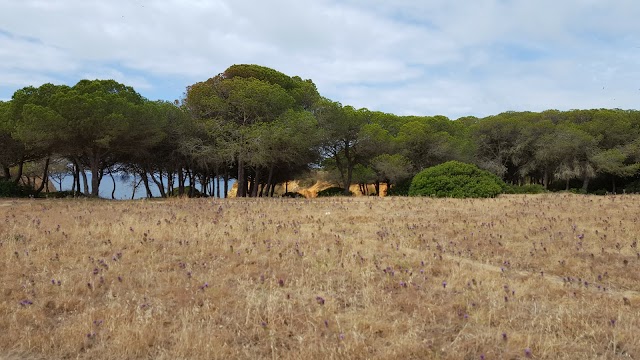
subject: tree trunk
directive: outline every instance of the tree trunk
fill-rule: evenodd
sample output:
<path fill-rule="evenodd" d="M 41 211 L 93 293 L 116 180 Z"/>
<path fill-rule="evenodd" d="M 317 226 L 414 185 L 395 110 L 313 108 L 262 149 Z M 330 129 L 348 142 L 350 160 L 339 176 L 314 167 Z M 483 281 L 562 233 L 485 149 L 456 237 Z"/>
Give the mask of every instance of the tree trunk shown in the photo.
<path fill-rule="evenodd" d="M 135 197 L 135 196 L 137 189 L 140 185 L 142 181 L 142 179 L 140 180 L 136 183 L 135 180 L 135 173 L 134 176 L 134 184 L 132 192 L 131 199 L 132 201 Z"/>
<path fill-rule="evenodd" d="M 349 195 L 350 191 L 349 189 L 351 184 L 353 172 L 353 166 L 352 164 L 348 164 L 347 169 L 347 176 L 346 180 L 344 184 L 344 193 L 345 195 Z"/>
<path fill-rule="evenodd" d="M 237 192 L 236 197 L 246 197 L 246 182 L 244 164 L 244 162 L 239 156 L 238 161 L 238 166 L 237 187 Z"/>
<path fill-rule="evenodd" d="M 91 197 L 99 197 L 99 190 L 100 178 L 99 174 L 100 170 L 100 160 L 97 155 L 93 154 L 90 158 L 90 169 L 92 177 L 91 184 Z"/>
<path fill-rule="evenodd" d="M 72 159 L 73 167 L 73 185 L 71 190 L 74 195 L 74 197 L 80 194 L 80 181 L 79 168 L 76 161 Z"/>
<path fill-rule="evenodd" d="M 569 186 L 570 180 L 568 179 L 566 179 L 566 183 L 565 190 L 567 191 L 569 190 Z"/>
<path fill-rule="evenodd" d="M 588 190 L 588 186 L 590 181 L 590 179 L 589 177 L 585 177 L 583 179 L 583 183 L 582 189 L 585 194 Z"/>
<path fill-rule="evenodd" d="M 214 180 L 215 184 L 216 197 L 219 199 L 221 198 L 220 185 L 220 183 L 221 179 L 219 175 L 217 175 Z"/>
<path fill-rule="evenodd" d="M 615 176 L 613 176 L 612 179 L 612 193 L 615 194 L 616 194 L 616 185 Z"/>
<path fill-rule="evenodd" d="M 252 187 L 251 196 L 253 197 L 257 197 L 258 193 L 258 189 L 261 179 L 260 180 L 261 174 L 261 172 L 259 168 L 258 167 L 255 171 L 255 175 L 253 180 L 252 183 Z"/>
<path fill-rule="evenodd" d="M 169 196 L 173 195 L 174 191 L 174 181 L 175 175 L 173 169 L 167 171 L 167 194 L 169 194 Z"/>
<path fill-rule="evenodd" d="M 102 180 L 104 175 L 104 168 L 101 168 L 99 172 L 99 182 L 100 184 Z"/>
<path fill-rule="evenodd" d="M 265 195 L 268 196 L 269 194 L 270 187 L 272 186 L 274 170 L 274 164 L 270 165 L 267 182 L 267 188 L 266 186 L 267 192 Z"/>
<path fill-rule="evenodd" d="M 193 170 L 189 168 L 187 168 L 187 173 L 189 181 L 189 190 L 188 197 L 192 199 L 195 195 L 196 188 L 195 175 Z"/>
<path fill-rule="evenodd" d="M 149 184 L 148 176 L 147 175 L 147 171 L 143 169 L 143 170 L 140 175 L 144 185 L 146 192 L 146 194 L 147 198 L 151 198 L 153 197 Z"/>
<path fill-rule="evenodd" d="M 185 187 L 184 183 L 185 183 L 184 175 L 182 167 L 179 167 L 177 171 L 178 173 L 178 196 L 183 196 L 185 191 Z"/>
<path fill-rule="evenodd" d="M 111 197 L 114 201 L 115 200 L 116 184 L 115 178 L 114 177 L 111 171 L 111 170 L 108 171 L 110 177 L 111 177 L 113 185 L 113 188 L 111 193 Z"/>
<path fill-rule="evenodd" d="M 201 178 L 201 193 L 204 195 L 209 195 L 210 191 L 208 190 L 209 180 L 207 175 L 202 175 Z"/>
<path fill-rule="evenodd" d="M 245 170 L 245 182 L 244 191 L 245 197 L 249 196 L 249 183 L 250 185 L 249 177 Z"/>
<path fill-rule="evenodd" d="M 18 170 L 18 172 L 14 181 L 17 185 L 19 183 L 21 179 L 23 174 L 24 164 L 24 158 L 22 158 L 19 163 Z"/>
<path fill-rule="evenodd" d="M 37 190 L 36 188 L 35 195 L 37 196 L 39 195 L 48 183 L 48 169 L 50 161 L 51 160 L 48 156 L 45 162 L 43 174 L 42 181 Z"/>
<path fill-rule="evenodd" d="M 83 192 L 85 196 L 89 196 L 90 192 L 89 191 L 89 185 L 84 167 L 81 165 L 80 164 L 79 169 L 80 173 L 79 174 L 81 177 L 83 181 L 84 190 Z"/>
<path fill-rule="evenodd" d="M 160 181 L 158 181 L 153 173 L 150 173 L 151 180 L 155 183 L 159 190 L 160 194 L 160 195 L 162 198 L 166 198 L 167 197 L 165 191 L 164 186 L 162 182 L 162 174 L 160 171 L 159 178 L 160 176 Z"/>
<path fill-rule="evenodd" d="M 8 180 L 8 181 L 11 180 L 11 174 L 10 170 L 7 166 L 3 166 L 4 178 Z"/>
<path fill-rule="evenodd" d="M 342 182 L 342 186 L 344 187 L 344 185 L 347 181 L 345 170 L 342 165 L 342 163 L 338 154 L 335 154 L 334 158 L 336 162 L 336 167 L 337 167 L 340 174 L 340 178 Z"/>
<path fill-rule="evenodd" d="M 545 168 L 543 175 L 543 185 L 545 189 L 549 189 L 548 188 L 549 175 L 548 172 Z"/>
<path fill-rule="evenodd" d="M 248 186 L 247 192 L 247 196 L 249 197 L 253 197 L 253 194 L 255 186 L 255 174 L 251 174 L 247 180 L 247 188 Z"/>
<path fill-rule="evenodd" d="M 229 175 L 228 170 L 225 170 L 224 179 L 224 198 L 226 198 L 228 197 L 229 183 Z"/>
<path fill-rule="evenodd" d="M 273 197 L 274 196 L 275 188 L 276 184 L 274 183 L 272 183 L 271 186 L 270 193 L 270 197 Z"/>
<path fill-rule="evenodd" d="M 382 195 L 380 193 L 380 181 L 378 180 L 377 179 L 374 185 L 374 186 L 377 196 L 378 196 Z M 389 188 L 387 186 L 387 193 Z"/>

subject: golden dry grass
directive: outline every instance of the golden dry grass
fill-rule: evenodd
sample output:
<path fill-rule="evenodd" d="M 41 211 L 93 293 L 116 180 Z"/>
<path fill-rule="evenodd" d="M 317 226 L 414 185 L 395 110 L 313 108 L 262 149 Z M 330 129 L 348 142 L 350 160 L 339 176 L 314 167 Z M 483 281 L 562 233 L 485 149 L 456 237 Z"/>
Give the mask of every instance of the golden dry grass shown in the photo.
<path fill-rule="evenodd" d="M 636 241 L 640 230 L 640 196 L 599 197 L 555 194 L 478 200 L 411 198 L 385 198 L 177 200 L 121 202 L 82 200 L 0 200 L 0 358 L 163 359 L 481 359 L 595 359 L 640 358 L 640 256 Z"/>

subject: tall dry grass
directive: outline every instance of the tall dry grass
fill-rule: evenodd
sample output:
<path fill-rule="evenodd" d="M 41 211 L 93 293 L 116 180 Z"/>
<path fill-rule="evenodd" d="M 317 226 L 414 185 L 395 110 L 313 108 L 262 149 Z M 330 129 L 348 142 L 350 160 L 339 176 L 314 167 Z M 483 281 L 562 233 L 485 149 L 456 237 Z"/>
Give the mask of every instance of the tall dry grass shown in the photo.
<path fill-rule="evenodd" d="M 636 241 L 640 230 L 640 196 L 595 197 L 570 195 L 509 196 L 482 200 L 391 198 L 177 200 L 121 202 L 82 200 L 0 201 L 0 358 L 182 359 L 519 359 L 595 359 L 640 358 L 640 256 Z"/>

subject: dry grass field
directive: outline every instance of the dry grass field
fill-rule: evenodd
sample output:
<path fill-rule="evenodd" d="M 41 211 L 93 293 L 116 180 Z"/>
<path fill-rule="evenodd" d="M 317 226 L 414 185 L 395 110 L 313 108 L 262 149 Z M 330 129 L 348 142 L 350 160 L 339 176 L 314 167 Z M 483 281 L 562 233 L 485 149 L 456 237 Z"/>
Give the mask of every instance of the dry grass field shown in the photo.
<path fill-rule="evenodd" d="M 640 359 L 640 254 L 636 243 L 640 233 L 640 197 L 627 195 L 602 197 L 555 194 L 551 195 L 505 196 L 495 199 L 471 200 L 412 198 L 259 199 L 187 199 L 121 202 L 89 200 L 0 200 L 0 359 L 521 359 Z"/>

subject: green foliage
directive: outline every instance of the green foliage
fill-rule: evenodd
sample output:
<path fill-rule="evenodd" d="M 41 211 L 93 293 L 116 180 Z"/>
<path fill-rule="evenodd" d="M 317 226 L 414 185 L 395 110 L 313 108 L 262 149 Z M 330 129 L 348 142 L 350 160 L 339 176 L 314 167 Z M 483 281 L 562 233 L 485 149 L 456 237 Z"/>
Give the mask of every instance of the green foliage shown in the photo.
<path fill-rule="evenodd" d="M 276 70 L 263 66 L 251 64 L 237 64 L 231 66 L 225 70 L 224 75 L 225 78 L 230 79 L 238 77 L 241 78 L 253 78 L 257 80 L 271 84 L 276 84 L 287 90 L 294 88 L 295 84 L 294 80 L 290 77 Z"/>
<path fill-rule="evenodd" d="M 568 190 L 570 191 L 569 192 L 574 194 L 578 194 L 582 195 L 587 194 L 587 191 L 581 188 L 572 188 Z"/>
<path fill-rule="evenodd" d="M 352 176 L 352 183 L 361 184 L 369 184 L 375 182 L 376 178 L 376 174 L 374 170 L 369 167 L 360 164 L 354 165 Z"/>
<path fill-rule="evenodd" d="M 608 194 L 608 193 L 607 189 L 601 188 L 603 189 L 594 190 L 596 191 L 591 192 L 591 194 L 596 195 L 603 196 Z"/>
<path fill-rule="evenodd" d="M 59 192 L 44 193 L 43 196 L 47 198 L 58 198 L 56 199 L 64 198 L 85 197 L 87 196 L 81 193 L 76 193 L 73 191 L 57 191 Z"/>
<path fill-rule="evenodd" d="M 340 196 L 344 196 L 345 194 L 345 189 L 338 187 L 332 187 L 328 188 L 318 192 L 318 197 L 325 197 Z M 353 194 L 350 190 L 348 196 L 352 196 Z"/>
<path fill-rule="evenodd" d="M 409 196 L 427 196 L 444 197 L 465 198 L 469 197 L 478 198 L 494 197 L 505 191 L 506 186 L 501 179 L 487 171 L 479 169 L 477 166 L 456 161 L 450 161 L 445 163 L 423 170 L 413 178 L 409 191 Z"/>
<path fill-rule="evenodd" d="M 187 185 L 184 188 L 184 194 L 187 195 L 191 194 L 192 191 L 193 193 L 192 197 L 197 198 L 206 197 L 206 195 L 201 193 L 198 189 L 194 187 L 195 188 L 191 189 L 191 186 Z M 174 188 L 171 194 L 172 197 L 178 197 L 180 196 L 178 188 Z"/>
<path fill-rule="evenodd" d="M 412 165 L 410 160 L 404 156 L 399 154 L 382 154 L 372 159 L 371 162 L 372 166 L 376 173 L 380 181 L 387 181 L 394 184 L 407 179 L 411 177 Z"/>
<path fill-rule="evenodd" d="M 423 169 L 452 160 L 475 164 L 511 183 L 535 182 L 549 189 L 568 189 L 582 182 L 582 189 L 603 188 L 605 181 L 616 192 L 616 181 L 625 184 L 637 178 L 640 171 L 640 111 L 613 109 L 529 112 L 507 112 L 483 118 L 463 117 L 453 121 L 443 116 L 402 116 L 355 108 L 321 97 L 312 81 L 284 74 L 268 67 L 244 64 L 232 66 L 217 76 L 189 86 L 182 103 L 153 102 L 144 98 L 132 88 L 112 80 L 82 80 L 72 87 L 49 84 L 17 90 L 8 102 L 0 101 L 0 176 L 16 180 L 34 162 L 51 157 L 61 157 L 92 173 L 91 192 L 97 197 L 101 175 L 116 166 L 133 173 L 144 173 L 165 177 L 188 169 L 199 178 L 236 174 L 239 185 L 251 178 L 274 184 L 293 179 L 319 164 L 335 178 L 329 179 L 347 190 L 352 183 L 386 182 L 391 184 L 388 195 L 407 195 L 414 169 Z M 438 190 L 447 196 L 460 196 L 460 176 L 451 181 L 456 190 Z M 508 187 L 509 193 L 538 193 L 542 189 L 535 187 Z M 472 196 L 484 196 L 485 189 Z M 172 195 L 161 189 L 162 196 Z"/>
<path fill-rule="evenodd" d="M 5 197 L 26 197 L 33 196 L 35 192 L 32 188 L 18 184 L 12 181 L 8 181 L 4 179 L 0 179 L 0 198 Z"/>
<path fill-rule="evenodd" d="M 506 190 L 505 188 L 505 193 L 510 194 L 539 194 L 547 192 L 543 185 L 537 184 L 530 184 L 521 186 L 515 185 L 507 185 Z"/>
<path fill-rule="evenodd" d="M 624 189 L 625 191 L 625 193 L 640 193 L 640 180 L 637 180 L 627 184 Z"/>
<path fill-rule="evenodd" d="M 390 189 L 387 190 L 387 196 L 407 196 L 409 195 L 409 191 L 412 181 L 411 177 L 396 184 L 392 185 Z"/>

